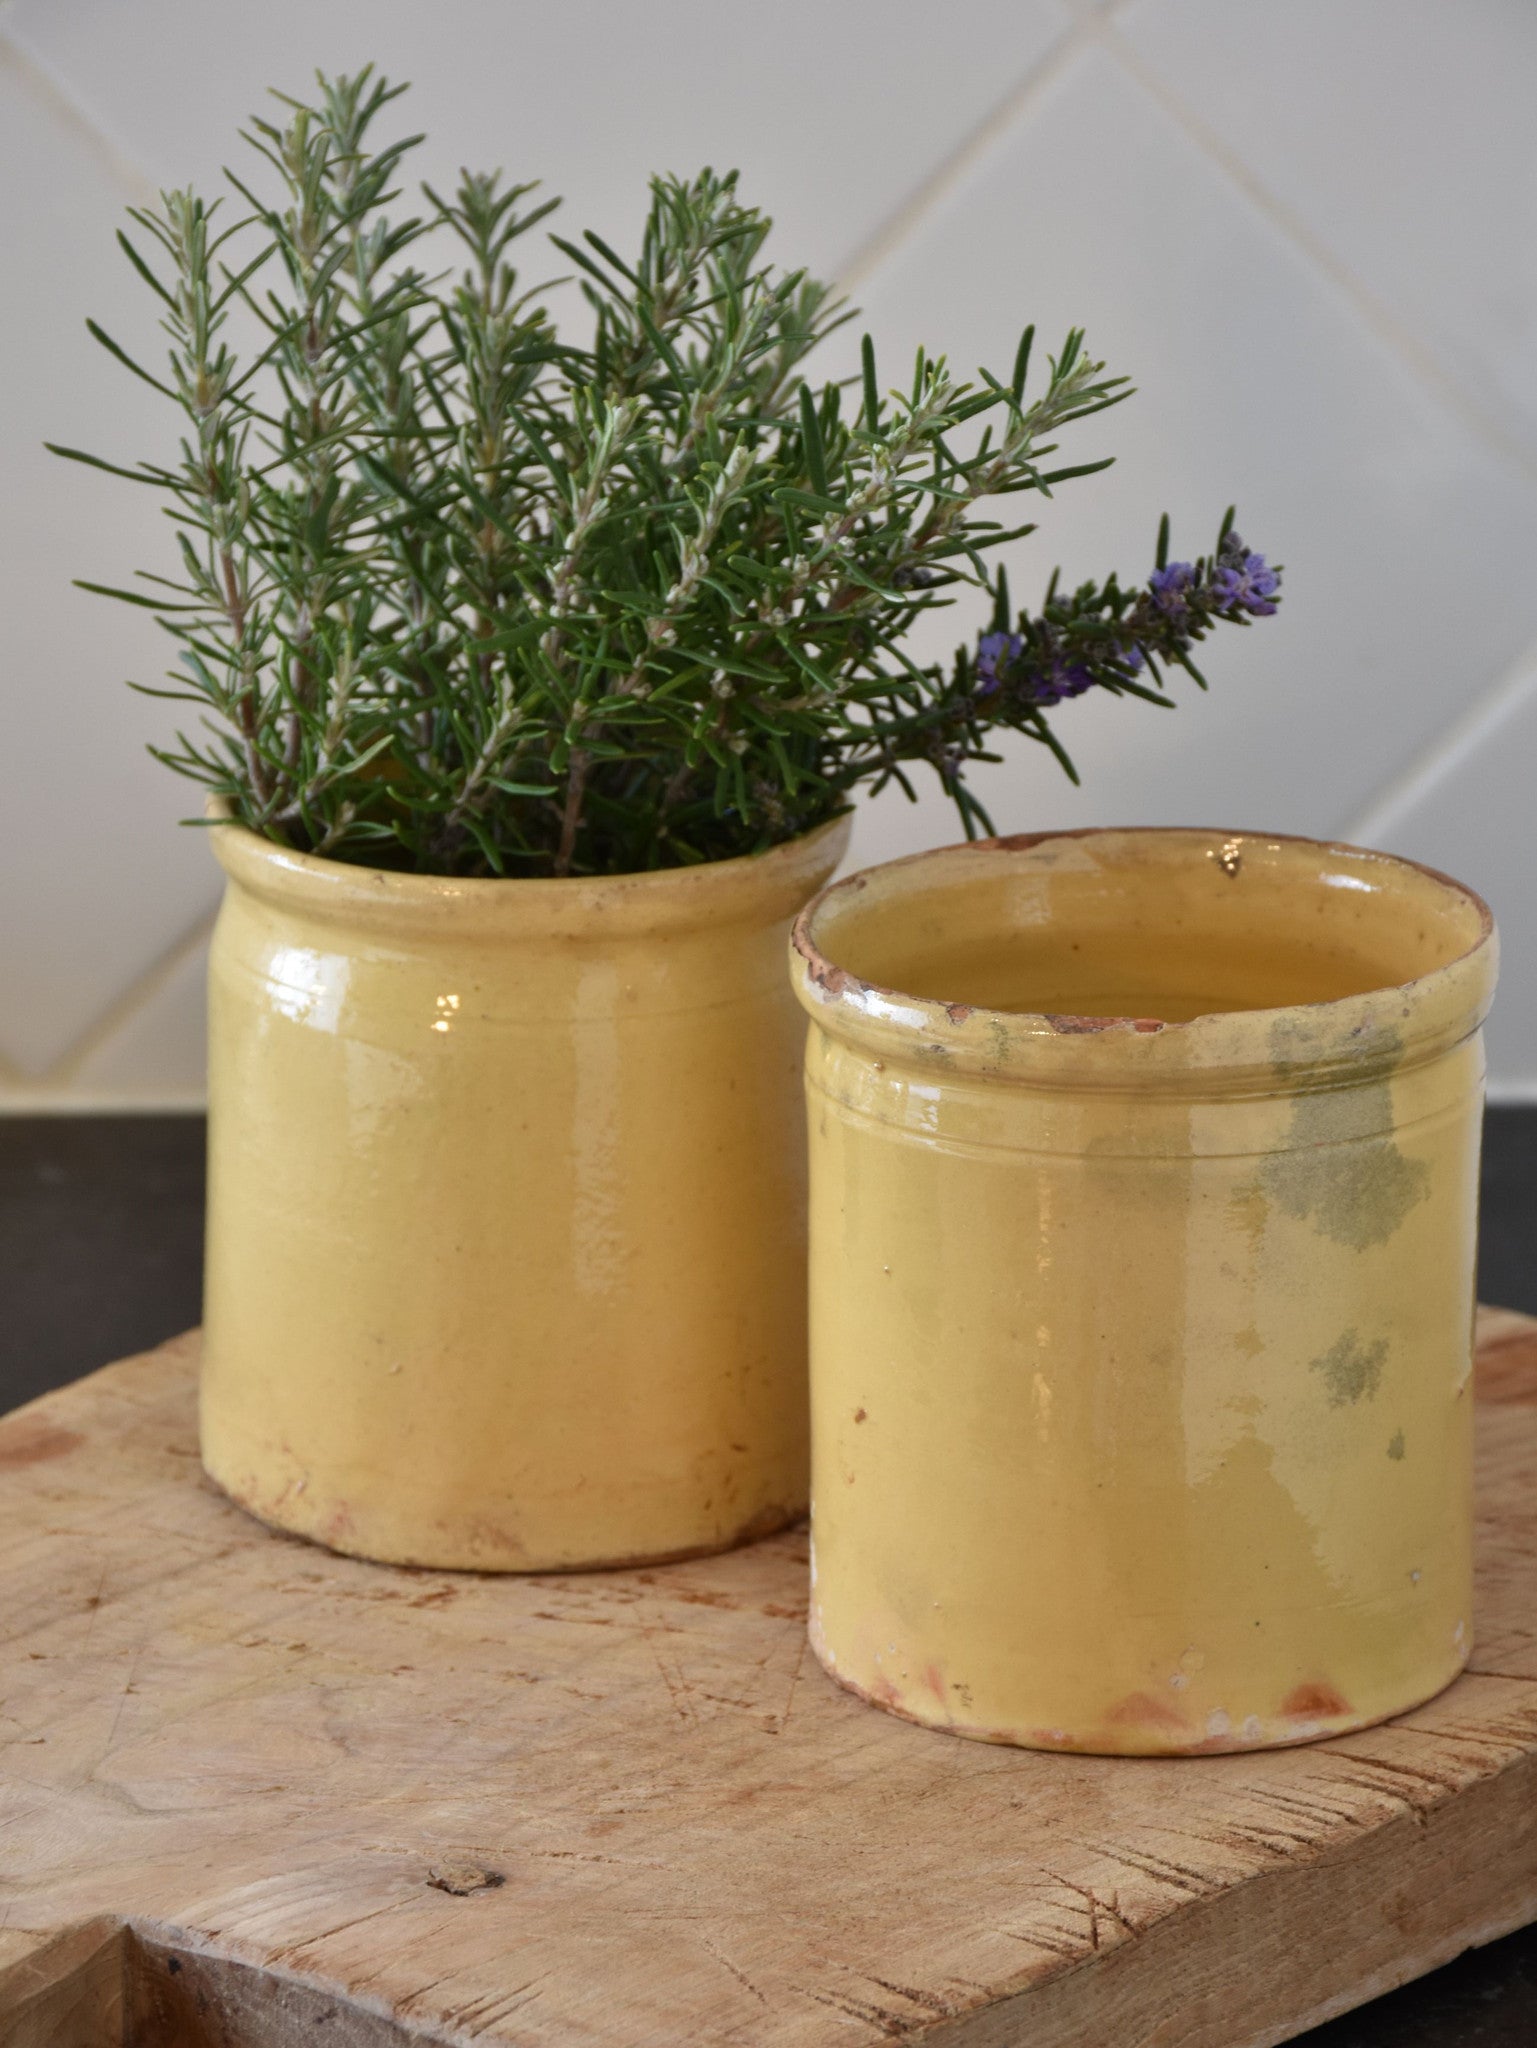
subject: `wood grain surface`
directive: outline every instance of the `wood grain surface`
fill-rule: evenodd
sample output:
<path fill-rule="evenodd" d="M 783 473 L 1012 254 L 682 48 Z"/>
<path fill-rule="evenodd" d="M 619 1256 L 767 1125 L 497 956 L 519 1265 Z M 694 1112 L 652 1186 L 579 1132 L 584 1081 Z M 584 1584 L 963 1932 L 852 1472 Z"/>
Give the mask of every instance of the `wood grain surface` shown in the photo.
<path fill-rule="evenodd" d="M 1438 1700 L 1390 1725 L 1312 1748 L 1192 1761 L 1115 1761 L 1013 1752 L 929 1733 L 863 1707 L 824 1678 L 804 1645 L 806 1537 L 795 1532 L 723 1558 L 646 1571 L 521 1579 L 406 1571 L 353 1562 L 263 1530 L 202 1479 L 194 1445 L 195 1336 L 121 1363 L 0 1421 L 0 2036 L 4 2048 L 275 2048 L 473 2041 L 537 2048 L 850 2048 L 918 2035 L 934 2048 L 1235 2048 L 1278 2041 L 1537 1915 L 1537 1321 L 1486 1311 L 1480 1331 L 1480 1601 L 1471 1671 Z"/>

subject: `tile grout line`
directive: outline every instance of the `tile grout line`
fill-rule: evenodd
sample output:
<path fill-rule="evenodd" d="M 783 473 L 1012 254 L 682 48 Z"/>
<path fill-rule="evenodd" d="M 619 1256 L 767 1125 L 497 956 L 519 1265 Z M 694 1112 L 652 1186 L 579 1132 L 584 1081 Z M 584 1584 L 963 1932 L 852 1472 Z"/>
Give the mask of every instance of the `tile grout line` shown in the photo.
<path fill-rule="evenodd" d="M 1410 372 L 1482 445 L 1530 479 L 1537 480 L 1537 454 L 1500 419 L 1469 398 L 1461 385 L 1349 268 L 1144 59 L 1117 27 L 1114 7 L 1108 16 L 1085 16 L 1081 32 L 1122 67 L 1267 219 L 1348 302 L 1358 317 Z"/>
<path fill-rule="evenodd" d="M 1386 782 L 1357 810 L 1338 836 L 1352 842 L 1372 844 L 1396 828 L 1406 815 L 1537 695 L 1537 644 L 1537 640 L 1525 647 L 1514 663 L 1463 712 L 1424 746 L 1407 768 Z"/>
<path fill-rule="evenodd" d="M 1000 137 L 1016 124 L 1058 79 L 1090 37 L 1090 19 L 1078 14 L 1008 93 L 981 120 L 856 247 L 848 259 L 835 267 L 839 288 L 856 289 L 907 240 L 935 208 L 954 190 Z"/>
<path fill-rule="evenodd" d="M 71 1079 L 92 1056 L 132 1023 L 211 933 L 217 910 L 210 910 L 189 930 L 162 952 L 108 1007 L 57 1060 L 30 1083 L 23 1079 L 22 1087 L 34 1086 L 40 1091 L 69 1086 Z"/>
<path fill-rule="evenodd" d="M 9 70 L 22 89 L 44 104 L 90 151 L 99 166 L 136 206 L 152 203 L 157 196 L 154 184 L 142 167 L 113 142 L 55 73 L 6 27 L 8 7 L 0 0 L 0 75 Z"/>

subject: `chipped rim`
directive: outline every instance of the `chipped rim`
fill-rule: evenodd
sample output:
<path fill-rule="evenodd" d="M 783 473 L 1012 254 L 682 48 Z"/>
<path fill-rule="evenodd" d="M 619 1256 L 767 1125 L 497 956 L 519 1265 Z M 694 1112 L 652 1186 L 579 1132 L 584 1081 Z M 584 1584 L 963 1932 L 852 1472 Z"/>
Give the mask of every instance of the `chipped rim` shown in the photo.
<path fill-rule="evenodd" d="M 1261 1092 L 1282 1075 L 1323 1087 L 1403 1068 L 1441 1056 L 1478 1032 L 1488 1012 L 1497 971 L 1498 934 L 1490 906 L 1466 884 L 1428 865 L 1370 848 L 1294 834 L 1185 826 L 1110 826 L 1005 835 L 923 851 L 849 874 L 823 888 L 797 916 L 789 940 L 795 993 L 815 1023 L 863 1048 L 922 1065 L 998 1078 L 1134 1087 L 1199 1072 L 1199 1092 Z M 816 929 L 827 909 L 874 885 L 889 893 L 901 889 L 904 872 L 999 854 L 1025 854 L 1054 842 L 1105 841 L 1188 842 L 1209 859 L 1248 845 L 1294 848 L 1424 879 L 1457 898 L 1477 922 L 1470 945 L 1453 959 L 1405 981 L 1326 1001 L 1264 1009 L 1212 1011 L 1187 1020 L 992 1010 L 960 1001 L 920 996 L 861 979 L 823 953 Z M 1274 1030 L 1282 1018 L 1301 1026 L 1294 1049 L 1277 1049 Z"/>

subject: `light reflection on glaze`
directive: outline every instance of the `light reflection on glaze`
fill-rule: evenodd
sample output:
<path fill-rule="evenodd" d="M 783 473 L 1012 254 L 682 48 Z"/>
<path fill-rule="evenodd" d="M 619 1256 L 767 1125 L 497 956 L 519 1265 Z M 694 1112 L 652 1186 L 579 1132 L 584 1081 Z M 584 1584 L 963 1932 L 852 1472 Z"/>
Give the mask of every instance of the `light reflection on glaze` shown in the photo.
<path fill-rule="evenodd" d="M 324 1032 L 336 1033 L 348 991 L 351 963 L 345 955 L 288 944 L 272 948 L 265 973 L 271 1007 L 288 1019 Z"/>
<path fill-rule="evenodd" d="M 869 1017 L 907 1028 L 921 1028 L 924 1020 L 922 1011 L 916 1006 L 881 989 L 867 987 L 851 994 L 851 998 Z"/>

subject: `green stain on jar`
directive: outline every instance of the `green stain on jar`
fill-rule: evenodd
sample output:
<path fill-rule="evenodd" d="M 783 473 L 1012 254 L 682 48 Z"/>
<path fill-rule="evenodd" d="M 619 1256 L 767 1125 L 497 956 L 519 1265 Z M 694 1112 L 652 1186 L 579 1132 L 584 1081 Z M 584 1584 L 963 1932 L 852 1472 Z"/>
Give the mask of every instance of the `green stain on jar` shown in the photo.
<path fill-rule="evenodd" d="M 1357 1085 L 1306 1092 L 1295 1102 L 1285 1147 L 1266 1159 L 1259 1176 L 1261 1188 L 1286 1215 L 1309 1223 L 1323 1236 L 1361 1251 L 1388 1241 L 1429 1191 L 1430 1171 L 1425 1161 L 1406 1159 L 1395 1141 L 1390 1075 L 1402 1051 L 1397 1031 L 1376 1032 L 1362 1053 L 1362 1081 Z M 1293 1049 L 1289 1032 L 1276 1046 L 1278 1058 Z"/>
<path fill-rule="evenodd" d="M 1344 1333 L 1330 1349 L 1311 1361 L 1310 1369 L 1321 1375 L 1328 1390 L 1329 1405 L 1333 1407 L 1358 1404 L 1363 1398 L 1373 1398 L 1378 1388 L 1389 1347 L 1386 1339 L 1378 1339 L 1369 1344 L 1363 1343 L 1357 1330 L 1353 1328 Z"/>

